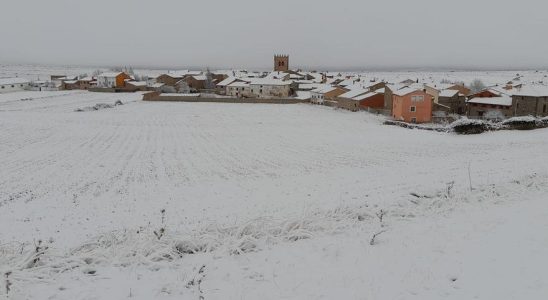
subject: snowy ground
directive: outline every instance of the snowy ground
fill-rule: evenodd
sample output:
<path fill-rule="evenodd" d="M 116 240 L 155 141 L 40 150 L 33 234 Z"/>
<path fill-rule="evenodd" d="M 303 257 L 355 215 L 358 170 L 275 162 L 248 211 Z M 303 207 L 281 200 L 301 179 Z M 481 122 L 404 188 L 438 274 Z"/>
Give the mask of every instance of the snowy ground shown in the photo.
<path fill-rule="evenodd" d="M 262 105 L 195 103 L 145 103 L 138 94 L 110 94 L 66 92 L 26 92 L 0 95 L 0 297 L 16 299 L 306 299 L 543 299 L 548 293 L 548 202 L 545 195 L 548 190 L 548 130 L 491 132 L 473 137 L 383 126 L 377 116 L 309 105 Z M 74 112 L 99 103 L 113 104 L 120 99 L 125 105 L 95 111 Z"/>

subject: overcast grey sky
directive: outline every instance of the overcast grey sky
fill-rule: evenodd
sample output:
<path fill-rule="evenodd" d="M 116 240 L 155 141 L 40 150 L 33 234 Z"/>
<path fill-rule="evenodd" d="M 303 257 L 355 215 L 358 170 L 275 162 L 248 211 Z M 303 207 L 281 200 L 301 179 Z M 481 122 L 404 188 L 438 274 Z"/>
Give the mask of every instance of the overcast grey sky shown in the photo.
<path fill-rule="evenodd" d="M 328 1 L 320 0 L 220 0 L 198 1 L 168 0 L 2 0 L 0 12 L 0 63 L 27 63 L 111 66 L 120 65 L 170 67 L 203 66 L 234 68 L 271 68 L 273 53 L 290 53 L 292 66 L 332 68 L 346 68 L 387 67 L 391 68 L 438 67 L 540 68 L 548 66 L 548 2 L 544 0 L 497 1 L 477 0 L 446 1 L 442 0 L 385 0 L 381 1 L 347 0 Z"/>

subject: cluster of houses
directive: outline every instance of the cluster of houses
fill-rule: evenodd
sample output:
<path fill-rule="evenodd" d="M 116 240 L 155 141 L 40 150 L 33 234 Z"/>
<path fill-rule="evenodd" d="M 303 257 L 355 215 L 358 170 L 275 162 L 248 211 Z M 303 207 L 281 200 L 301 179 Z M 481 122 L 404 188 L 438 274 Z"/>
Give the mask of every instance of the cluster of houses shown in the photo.
<path fill-rule="evenodd" d="M 294 70 L 289 70 L 289 55 L 275 55 L 273 72 L 224 71 L 192 71 L 186 70 L 161 73 L 134 75 L 130 72 L 118 71 L 114 72 L 98 73 L 94 76 L 82 76 L 78 77 L 52 75 L 49 81 L 38 81 L 32 82 L 19 78 L 0 79 L 0 93 L 25 89 L 44 90 L 87 90 L 99 92 L 120 92 L 153 91 L 170 95 L 195 95 L 199 93 L 230 98 L 265 99 L 297 99 L 319 105 L 325 105 L 353 111 L 365 110 L 389 116 L 396 120 L 412 123 L 424 123 L 445 121 L 463 116 L 498 120 L 511 117 L 528 115 L 537 116 L 548 116 L 548 85 L 524 83 L 521 76 L 517 76 L 508 82 L 473 91 L 461 83 L 435 83 L 409 79 L 399 82 L 390 82 L 357 74 L 348 74 Z"/>

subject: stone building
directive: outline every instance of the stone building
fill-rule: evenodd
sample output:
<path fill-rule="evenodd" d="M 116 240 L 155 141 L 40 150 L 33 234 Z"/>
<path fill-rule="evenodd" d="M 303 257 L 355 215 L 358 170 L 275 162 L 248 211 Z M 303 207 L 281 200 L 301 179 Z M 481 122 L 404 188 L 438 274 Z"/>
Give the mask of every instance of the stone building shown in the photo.
<path fill-rule="evenodd" d="M 498 120 L 511 117 L 513 116 L 512 101 L 512 97 L 509 95 L 493 89 L 486 89 L 470 96 L 470 98 L 467 102 L 467 114 L 469 117 L 476 118 L 491 119 Z"/>
<path fill-rule="evenodd" d="M 250 86 L 251 92 L 255 97 L 262 98 L 284 98 L 288 97 L 292 95 L 292 88 L 291 90 L 292 81 L 287 81 L 272 79 L 260 78 L 256 78 L 250 81 Z"/>
<path fill-rule="evenodd" d="M 548 116 L 548 86 L 524 86 L 521 88 L 512 90 L 512 108 L 514 116 L 526 116 L 530 115 L 536 117 L 541 117 Z"/>
<path fill-rule="evenodd" d="M 325 104 L 326 101 L 333 101 L 339 96 L 344 93 L 348 92 L 348 90 L 341 87 L 326 85 L 321 86 L 315 89 L 311 90 L 311 103 L 316 104 Z"/>
<path fill-rule="evenodd" d="M 433 101 L 443 107 L 448 108 L 443 110 L 450 114 L 457 114 L 462 115 L 466 113 L 466 97 L 457 90 L 452 90 L 448 89 L 446 90 L 442 90 L 438 95 L 437 101 Z"/>
<path fill-rule="evenodd" d="M 274 58 L 274 71 L 282 72 L 286 72 L 289 71 L 289 56 L 287 55 L 275 55 Z"/>

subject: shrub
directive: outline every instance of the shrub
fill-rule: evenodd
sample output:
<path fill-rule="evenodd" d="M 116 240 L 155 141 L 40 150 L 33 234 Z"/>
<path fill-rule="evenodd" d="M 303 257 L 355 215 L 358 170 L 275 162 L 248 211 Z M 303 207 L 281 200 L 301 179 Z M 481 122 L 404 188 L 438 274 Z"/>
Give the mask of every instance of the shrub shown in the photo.
<path fill-rule="evenodd" d="M 451 123 L 450 128 L 455 132 L 459 134 L 479 134 L 491 129 L 490 128 L 489 124 L 484 121 L 464 118 Z"/>
<path fill-rule="evenodd" d="M 506 120 L 501 123 L 504 126 L 509 129 L 516 130 L 531 130 L 537 128 L 537 126 L 538 120 L 535 118 L 531 116 L 525 116 L 523 117 L 514 117 Z"/>

